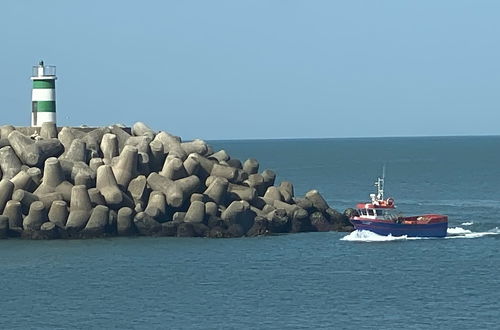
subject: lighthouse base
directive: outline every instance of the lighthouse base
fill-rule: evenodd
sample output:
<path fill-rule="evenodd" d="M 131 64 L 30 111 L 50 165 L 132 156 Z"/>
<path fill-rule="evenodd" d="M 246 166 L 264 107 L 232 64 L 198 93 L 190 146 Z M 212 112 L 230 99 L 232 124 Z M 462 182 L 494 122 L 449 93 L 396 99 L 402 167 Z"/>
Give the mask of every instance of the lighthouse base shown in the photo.
<path fill-rule="evenodd" d="M 32 117 L 31 126 L 34 127 L 41 127 L 44 122 L 51 122 L 56 123 L 56 113 L 54 112 L 32 112 Z"/>

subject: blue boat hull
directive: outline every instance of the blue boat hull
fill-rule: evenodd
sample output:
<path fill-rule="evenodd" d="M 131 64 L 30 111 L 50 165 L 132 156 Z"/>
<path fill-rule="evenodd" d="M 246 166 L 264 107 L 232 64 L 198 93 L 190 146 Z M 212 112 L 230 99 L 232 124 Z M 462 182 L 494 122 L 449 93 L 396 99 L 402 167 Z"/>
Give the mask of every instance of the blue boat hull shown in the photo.
<path fill-rule="evenodd" d="M 357 230 L 368 230 L 377 234 L 386 236 L 390 235 L 395 236 L 422 237 L 445 237 L 447 234 L 448 222 L 443 222 L 427 224 L 402 224 L 391 222 L 385 222 L 356 219 L 350 219 L 351 222 Z"/>

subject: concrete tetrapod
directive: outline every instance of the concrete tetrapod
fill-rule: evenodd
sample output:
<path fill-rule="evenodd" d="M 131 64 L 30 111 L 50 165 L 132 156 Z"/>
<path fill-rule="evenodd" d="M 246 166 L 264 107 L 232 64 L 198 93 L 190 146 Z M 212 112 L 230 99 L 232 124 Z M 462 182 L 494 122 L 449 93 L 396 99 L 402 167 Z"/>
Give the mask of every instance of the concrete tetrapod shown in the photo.
<path fill-rule="evenodd" d="M 23 214 L 27 214 L 32 203 L 36 201 L 39 201 L 39 198 L 35 195 L 24 190 L 19 189 L 13 192 L 12 195 L 12 200 L 21 202 L 22 212 Z M 0 180 L 0 200 L 1 202 L 1 197 L 5 191 L 5 189 L 2 189 L 2 183 Z M 2 205 L 1 203 L 0 206 Z"/>
<path fill-rule="evenodd" d="M 198 154 L 192 154 L 191 158 L 192 158 L 197 161 L 199 165 L 198 166 L 197 174 L 202 181 L 206 180 L 210 175 L 213 168 L 214 164 L 216 164 L 216 161 L 209 159 Z"/>
<path fill-rule="evenodd" d="M 86 143 L 87 149 L 91 151 L 91 158 L 98 157 L 100 150 L 100 141 L 101 141 L 104 134 L 109 133 L 112 131 L 107 127 L 101 127 L 103 128 L 98 128 L 91 131 L 86 134 L 82 137 L 82 140 Z"/>
<path fill-rule="evenodd" d="M 57 227 L 54 223 L 50 222 L 46 222 L 42 224 L 40 229 L 39 236 L 35 238 L 46 239 L 53 239 L 57 238 L 58 234 Z"/>
<path fill-rule="evenodd" d="M 159 222 L 163 222 L 165 216 L 166 210 L 166 200 L 165 196 L 162 192 L 158 191 L 151 192 L 147 206 L 144 212 Z"/>
<path fill-rule="evenodd" d="M 234 182 L 238 175 L 238 173 L 237 169 L 229 166 L 225 166 L 218 164 L 214 164 L 214 165 L 211 172 L 211 176 L 221 177 L 225 178 L 230 181 Z"/>
<path fill-rule="evenodd" d="M 203 202 L 199 201 L 193 201 L 190 205 L 186 214 L 184 218 L 184 222 L 189 222 L 200 223 L 204 221 L 205 215 L 205 205 Z"/>
<path fill-rule="evenodd" d="M 11 179 L 22 170 L 22 165 L 21 161 L 15 153 L 13 148 L 9 146 L 4 146 L 6 147 L 0 148 L 0 167 L 3 174 L 3 179 Z"/>
<path fill-rule="evenodd" d="M 120 154 L 126 144 L 126 142 L 131 136 L 129 133 L 124 130 L 122 125 L 120 125 L 114 124 L 116 125 L 109 126 L 110 132 L 116 135 L 118 143 L 119 152 Z"/>
<path fill-rule="evenodd" d="M 283 198 L 280 191 L 277 187 L 271 186 L 266 190 L 266 192 L 263 197 L 265 198 L 263 199 L 268 199 L 272 201 L 279 200 L 277 201 L 282 201 L 283 199 Z M 270 203 L 271 205 L 273 204 L 271 203 Z"/>
<path fill-rule="evenodd" d="M 149 192 L 147 186 L 147 178 L 143 175 L 141 175 L 131 180 L 128 186 L 128 192 L 132 197 L 135 204 L 136 204 L 140 203 L 141 205 L 145 204 L 146 199 Z"/>
<path fill-rule="evenodd" d="M 284 201 L 288 203 L 292 203 L 293 202 L 294 192 L 293 184 L 292 183 L 287 181 L 282 181 L 284 182 L 281 182 L 279 187 L 278 188 L 282 196 Z"/>
<path fill-rule="evenodd" d="M 50 157 L 45 161 L 44 172 L 41 185 L 37 189 L 35 192 L 36 195 L 55 191 L 56 187 L 60 184 L 65 180 L 65 176 L 61 165 L 58 159 L 54 157 Z"/>
<path fill-rule="evenodd" d="M 87 190 L 93 207 L 95 207 L 97 205 L 106 205 L 106 201 L 105 199 L 99 190 L 100 189 L 94 188 L 91 188 Z"/>
<path fill-rule="evenodd" d="M 263 176 L 260 174 L 253 174 L 249 175 L 248 179 L 244 181 L 244 185 L 245 184 L 253 188 L 255 188 L 258 196 L 264 196 L 265 193 L 267 189 L 267 183 L 265 183 Z"/>
<path fill-rule="evenodd" d="M 125 146 L 121 152 L 117 164 L 112 167 L 114 175 L 119 186 L 126 192 L 128 185 L 132 178 L 136 177 L 137 169 L 138 151 L 136 147 L 130 146 Z"/>
<path fill-rule="evenodd" d="M 250 175 L 255 174 L 257 174 L 259 169 L 259 163 L 256 159 L 252 158 L 248 158 L 243 164 L 243 170 Z"/>
<path fill-rule="evenodd" d="M 86 162 L 87 156 L 87 151 L 86 147 L 85 142 L 80 139 L 76 138 L 71 143 L 70 147 L 65 151 L 63 155 L 60 156 L 61 159 L 67 159 L 73 161 L 79 161 Z"/>
<path fill-rule="evenodd" d="M 118 150 L 118 141 L 116 135 L 111 133 L 107 133 L 103 135 L 102 140 L 100 144 L 100 146 L 103 156 L 103 160 L 105 164 L 110 165 L 111 165 L 111 160 L 115 157 L 119 155 Z"/>
<path fill-rule="evenodd" d="M 93 210 L 87 223 L 85 227 L 81 232 L 84 237 L 100 237 L 104 235 L 106 227 L 109 221 L 109 207 L 101 205 L 97 205 Z"/>
<path fill-rule="evenodd" d="M 188 142 L 182 142 L 181 145 L 182 148 L 187 154 L 196 153 L 201 155 L 205 155 L 207 153 L 208 149 L 207 143 L 204 141 L 199 139 L 195 139 L 195 140 Z"/>
<path fill-rule="evenodd" d="M 152 139 L 155 137 L 156 133 L 144 123 L 142 122 L 137 122 L 133 124 L 131 131 L 133 136 L 147 136 L 151 138 Z"/>
<path fill-rule="evenodd" d="M 249 202 L 251 202 L 255 200 L 257 196 L 256 190 L 254 188 L 241 185 L 240 185 L 229 183 L 228 190 L 229 195 L 232 200 L 241 200 Z"/>
<path fill-rule="evenodd" d="M 66 224 L 66 228 L 70 234 L 74 234 L 78 232 L 85 227 L 92 211 L 92 207 L 89 195 L 86 187 L 82 185 L 72 187 L 71 202 L 69 216 Z"/>
<path fill-rule="evenodd" d="M 218 216 L 218 205 L 214 202 L 210 202 L 210 201 L 205 203 L 205 212 L 206 216 L 210 217 L 211 216 L 215 217 Z"/>
<path fill-rule="evenodd" d="M 183 160 L 187 159 L 187 154 L 182 147 L 180 142 L 180 138 L 172 135 L 166 132 L 162 131 L 155 136 L 155 140 L 160 141 L 163 145 L 165 153 L 167 153 L 172 156 L 175 156 Z"/>
<path fill-rule="evenodd" d="M 9 228 L 18 232 L 19 234 L 22 230 L 23 222 L 23 218 L 21 208 L 21 203 L 18 201 L 11 200 L 6 203 L 6 205 L 2 215 L 4 215 L 8 217 Z"/>
<path fill-rule="evenodd" d="M 252 226 L 254 221 L 254 217 L 248 211 L 250 207 L 249 203 L 245 201 L 233 201 L 227 208 L 227 209 L 223 211 L 221 215 L 221 219 L 225 221 L 228 226 L 233 225 L 237 225 L 241 226 L 245 234 Z"/>
<path fill-rule="evenodd" d="M 147 136 L 131 136 L 126 140 L 125 145 L 128 145 L 133 146 L 137 148 L 139 153 L 144 153 L 148 154 L 150 153 L 150 149 L 149 145 L 152 141 L 152 138 L 151 138 Z"/>
<path fill-rule="evenodd" d="M 59 156 L 63 151 L 63 147 L 59 140 L 55 138 L 53 139 L 41 140 L 35 141 L 17 131 L 14 131 L 9 134 L 8 139 L 12 147 L 17 155 L 24 164 L 31 166 L 41 165 L 48 158 L 54 156 Z"/>
<path fill-rule="evenodd" d="M 134 224 L 138 231 L 141 235 L 149 236 L 158 234 L 161 230 L 162 228 L 161 224 L 144 212 L 140 212 L 135 215 L 134 220 Z"/>
<path fill-rule="evenodd" d="M 53 201 L 48 213 L 48 220 L 53 223 L 58 227 L 62 229 L 65 229 L 69 214 L 66 201 L 60 200 L 55 200 L 57 201 Z"/>
<path fill-rule="evenodd" d="M 305 198 L 309 200 L 312 204 L 312 206 L 318 210 L 319 211 L 326 211 L 329 207 L 327 203 L 321 195 L 317 190 L 311 190 L 306 193 Z"/>
<path fill-rule="evenodd" d="M 51 193 L 47 193 L 42 195 L 38 197 L 39 201 L 41 201 L 44 205 L 45 209 L 49 209 L 54 201 L 59 200 L 66 200 L 68 199 L 64 199 L 62 194 L 57 192 L 53 192 Z"/>
<path fill-rule="evenodd" d="M 155 172 L 159 171 L 162 167 L 164 163 L 166 156 L 165 151 L 164 153 L 163 145 L 160 141 L 156 140 L 152 140 L 149 145 L 150 149 L 150 169 Z"/>
<path fill-rule="evenodd" d="M 24 218 L 23 223 L 24 231 L 29 230 L 33 231 L 40 230 L 41 225 L 48 220 L 46 212 L 43 203 L 39 201 L 34 201 L 30 206 L 28 215 Z"/>
<path fill-rule="evenodd" d="M 11 125 L 3 125 L 1 126 L 0 127 L 0 138 L 2 139 L 6 139 L 11 132 L 15 130 L 15 127 Z"/>
<path fill-rule="evenodd" d="M 188 175 L 196 175 L 200 166 L 200 164 L 197 158 L 196 159 L 196 154 L 189 154 L 189 155 L 183 163 L 183 165 Z"/>
<path fill-rule="evenodd" d="M 166 197 L 167 204 L 174 207 L 181 207 L 186 200 L 190 195 L 198 189 L 200 185 L 200 181 L 198 177 L 193 175 L 174 181 L 168 179 L 162 176 L 157 173 L 153 172 L 148 176 L 147 181 L 150 187 L 154 190 L 160 191 L 164 193 Z"/>
<path fill-rule="evenodd" d="M 217 204 L 223 204 L 226 198 L 226 196 L 228 189 L 229 184 L 227 180 L 223 178 L 217 177 L 211 183 L 204 192 L 203 194 L 207 196 L 211 201 L 216 203 Z"/>
<path fill-rule="evenodd" d="M 44 139 L 46 139 L 57 138 L 58 134 L 58 130 L 55 122 L 43 122 L 40 129 L 40 136 Z"/>
<path fill-rule="evenodd" d="M 95 182 L 89 174 L 85 173 L 77 173 L 74 179 L 74 184 L 77 185 L 84 185 L 88 188 L 95 186 Z"/>
<path fill-rule="evenodd" d="M 7 202 L 11 199 L 14 189 L 14 184 L 10 181 L 7 179 L 4 179 L 0 180 L 0 213 L 3 212 Z"/>
<path fill-rule="evenodd" d="M 162 175 L 171 180 L 177 180 L 188 176 L 188 174 L 184 166 L 183 162 L 180 158 L 174 157 L 171 158 L 167 157 L 165 161 L 162 171 L 158 174 Z"/>
<path fill-rule="evenodd" d="M 96 187 L 100 192 L 108 204 L 113 204 L 115 205 L 121 203 L 123 199 L 121 190 L 118 186 L 117 181 L 113 173 L 112 167 L 109 165 L 101 165 L 97 170 Z"/>
<path fill-rule="evenodd" d="M 14 185 L 14 190 L 20 189 L 24 189 L 29 191 L 33 191 L 36 187 L 34 183 L 31 178 L 26 171 L 22 170 L 19 172 L 12 178 L 10 180 Z"/>
<path fill-rule="evenodd" d="M 32 167 L 28 169 L 27 168 L 26 172 L 30 177 L 34 184 L 34 186 L 28 191 L 33 191 L 37 186 L 41 184 L 42 178 L 42 173 L 40 169 L 36 167 Z"/>
<path fill-rule="evenodd" d="M 215 159 L 218 162 L 226 161 L 230 159 L 230 157 L 226 151 L 224 150 L 219 150 L 218 152 L 214 153 L 207 158 L 211 159 Z"/>
<path fill-rule="evenodd" d="M 269 170 L 264 170 L 261 175 L 262 175 L 266 189 L 269 187 L 274 185 L 275 181 L 276 175 L 273 171 Z"/>

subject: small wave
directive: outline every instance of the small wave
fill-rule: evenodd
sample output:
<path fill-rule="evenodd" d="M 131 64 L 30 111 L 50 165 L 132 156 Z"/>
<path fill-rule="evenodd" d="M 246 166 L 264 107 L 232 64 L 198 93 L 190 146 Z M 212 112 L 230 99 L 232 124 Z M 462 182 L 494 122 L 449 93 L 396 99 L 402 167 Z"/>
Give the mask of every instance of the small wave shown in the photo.
<path fill-rule="evenodd" d="M 472 221 L 468 222 L 464 222 L 460 224 L 463 226 L 470 226 L 474 224 L 474 222 Z"/>
<path fill-rule="evenodd" d="M 452 228 L 448 228 L 447 236 L 445 238 L 451 239 L 454 238 L 479 238 L 487 236 L 497 235 L 500 234 L 500 231 L 498 227 L 495 227 L 494 229 L 484 232 L 472 232 L 471 230 L 460 228 L 462 227 L 454 227 Z"/>
<path fill-rule="evenodd" d="M 467 229 L 464 229 L 460 227 L 453 227 L 447 229 L 447 234 L 448 236 L 459 235 L 463 235 L 472 233 L 472 231 Z"/>
<path fill-rule="evenodd" d="M 390 235 L 386 236 L 380 235 L 367 230 L 356 230 L 340 239 L 345 241 L 364 242 L 382 242 L 393 241 L 406 240 L 408 236 L 394 236 Z"/>

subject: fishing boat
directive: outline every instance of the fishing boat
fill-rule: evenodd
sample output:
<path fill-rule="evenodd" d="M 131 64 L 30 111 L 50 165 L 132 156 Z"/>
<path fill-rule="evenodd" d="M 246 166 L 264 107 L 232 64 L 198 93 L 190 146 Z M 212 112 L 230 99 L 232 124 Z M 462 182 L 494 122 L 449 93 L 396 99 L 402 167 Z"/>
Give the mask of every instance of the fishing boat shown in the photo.
<path fill-rule="evenodd" d="M 384 198 L 385 169 L 382 178 L 378 178 L 375 184 L 377 190 L 377 194 L 370 194 L 371 201 L 366 203 L 358 203 L 356 206 L 356 211 L 350 219 L 350 221 L 357 230 L 367 230 L 380 235 L 388 236 L 427 237 L 443 237 L 447 235 L 448 221 L 447 215 L 433 214 L 425 214 L 418 216 L 404 216 L 396 210 L 395 202 L 393 198 Z"/>

